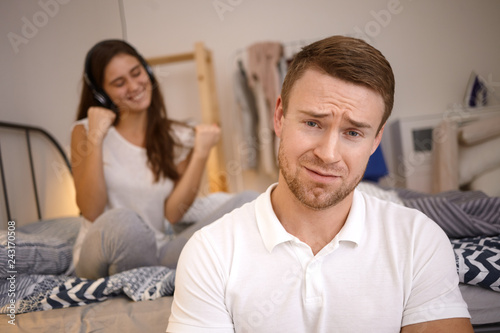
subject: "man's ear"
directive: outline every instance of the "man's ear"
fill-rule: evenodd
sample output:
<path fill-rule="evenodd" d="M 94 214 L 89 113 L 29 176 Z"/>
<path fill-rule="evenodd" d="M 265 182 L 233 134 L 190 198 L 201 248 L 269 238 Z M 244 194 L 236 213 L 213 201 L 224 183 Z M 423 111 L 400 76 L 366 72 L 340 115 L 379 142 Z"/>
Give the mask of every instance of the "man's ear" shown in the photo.
<path fill-rule="evenodd" d="M 277 137 L 281 138 L 282 125 L 284 116 L 283 109 L 283 105 L 281 96 L 279 96 L 277 100 L 274 115 L 274 127 L 275 133 Z"/>
<path fill-rule="evenodd" d="M 381 141 L 382 137 L 385 127 L 386 123 L 384 123 L 384 124 L 380 129 L 376 136 L 372 147 L 371 154 L 373 154 L 379 145 Z"/>

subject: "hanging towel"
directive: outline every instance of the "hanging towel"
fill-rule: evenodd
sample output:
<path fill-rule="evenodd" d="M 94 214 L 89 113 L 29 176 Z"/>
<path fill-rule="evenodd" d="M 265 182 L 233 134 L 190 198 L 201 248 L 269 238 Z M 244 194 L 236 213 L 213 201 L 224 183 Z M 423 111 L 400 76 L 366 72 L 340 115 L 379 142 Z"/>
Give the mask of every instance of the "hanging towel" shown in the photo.
<path fill-rule="evenodd" d="M 248 58 L 248 78 L 250 87 L 254 88 L 257 81 L 261 83 L 264 93 L 266 101 L 271 112 L 274 112 L 274 107 L 281 88 L 281 82 L 278 67 L 283 54 L 283 47 L 281 43 L 275 42 L 260 42 L 249 46 L 247 50 Z M 269 117 L 272 118 L 272 113 Z"/>

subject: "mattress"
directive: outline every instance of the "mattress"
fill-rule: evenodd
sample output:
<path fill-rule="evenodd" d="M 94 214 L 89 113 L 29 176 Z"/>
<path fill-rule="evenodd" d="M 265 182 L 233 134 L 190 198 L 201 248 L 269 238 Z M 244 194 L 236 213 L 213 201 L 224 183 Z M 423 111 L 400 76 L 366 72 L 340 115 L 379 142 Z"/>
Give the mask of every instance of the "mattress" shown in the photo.
<path fill-rule="evenodd" d="M 135 302 L 124 296 L 118 296 L 103 302 L 94 303 L 82 306 L 33 312 L 15 315 L 15 326 L 8 323 L 9 318 L 2 313 L 0 323 L 0 331 L 4 333 L 60 332 L 71 333 L 104 332 L 139 332 L 144 333 L 165 332 L 167 325 L 173 296 L 162 297 L 152 301 L 145 301 Z"/>
<path fill-rule="evenodd" d="M 471 321 L 473 325 L 497 323 L 500 323 L 500 293 L 480 287 L 463 284 L 459 285 L 463 297 L 467 304 L 471 315 Z M 498 325 L 500 331 L 500 324 L 499 326 Z"/>

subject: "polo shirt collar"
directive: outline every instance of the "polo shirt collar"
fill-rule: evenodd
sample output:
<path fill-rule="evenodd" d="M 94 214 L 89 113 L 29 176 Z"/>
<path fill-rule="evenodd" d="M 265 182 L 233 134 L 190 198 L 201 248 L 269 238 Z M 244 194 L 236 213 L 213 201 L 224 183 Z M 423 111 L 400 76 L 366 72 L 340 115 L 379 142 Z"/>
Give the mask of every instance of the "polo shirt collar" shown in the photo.
<path fill-rule="evenodd" d="M 361 241 L 366 221 L 366 207 L 364 198 L 362 194 L 355 188 L 351 208 L 346 221 L 343 227 L 339 232 L 338 237 L 339 241 L 349 241 L 359 245 L 360 241 Z"/>
<path fill-rule="evenodd" d="M 270 253 L 278 245 L 289 241 L 298 240 L 297 238 L 286 231 L 278 219 L 273 209 L 271 201 L 271 193 L 277 185 L 277 183 L 270 185 L 266 192 L 257 198 L 255 207 L 256 211 L 256 217 L 258 228 L 266 248 Z M 358 245 L 361 240 L 365 223 L 365 203 L 364 198 L 359 191 L 355 188 L 352 204 L 346 222 L 338 234 L 335 238 L 337 242 L 346 241 L 351 242 Z"/>
<path fill-rule="evenodd" d="M 271 193 L 277 185 L 277 182 L 268 187 L 265 193 L 264 193 L 257 198 L 255 207 L 256 213 L 257 224 L 262 238 L 266 248 L 270 253 L 278 244 L 293 240 L 295 237 L 286 231 L 278 219 L 273 209 L 271 201 Z"/>

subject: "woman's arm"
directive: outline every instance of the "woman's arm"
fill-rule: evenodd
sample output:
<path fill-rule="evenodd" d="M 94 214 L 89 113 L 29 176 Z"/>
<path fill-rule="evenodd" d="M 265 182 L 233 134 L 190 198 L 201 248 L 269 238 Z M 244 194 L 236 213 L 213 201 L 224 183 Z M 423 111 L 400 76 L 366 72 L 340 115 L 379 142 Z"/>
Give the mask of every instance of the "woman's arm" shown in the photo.
<path fill-rule="evenodd" d="M 104 176 L 102 149 L 102 143 L 106 133 L 116 117 L 112 111 L 99 107 L 91 107 L 88 112 L 89 126 L 88 134 L 83 125 L 77 125 L 73 130 L 71 140 L 71 160 L 73 176 L 76 193 L 76 202 L 83 216 L 88 220 L 92 222 L 103 212 L 107 201 L 107 191 Z"/>
<path fill-rule="evenodd" d="M 170 223 L 174 224 L 179 221 L 194 201 L 198 193 L 206 163 L 211 149 L 216 145 L 220 137 L 220 128 L 216 125 L 198 125 L 195 129 L 196 132 L 194 148 L 187 160 L 179 164 L 178 169 L 181 176 L 176 184 L 174 189 L 170 195 L 165 201 L 164 212 L 165 217 Z"/>

